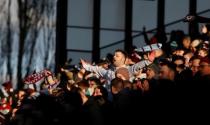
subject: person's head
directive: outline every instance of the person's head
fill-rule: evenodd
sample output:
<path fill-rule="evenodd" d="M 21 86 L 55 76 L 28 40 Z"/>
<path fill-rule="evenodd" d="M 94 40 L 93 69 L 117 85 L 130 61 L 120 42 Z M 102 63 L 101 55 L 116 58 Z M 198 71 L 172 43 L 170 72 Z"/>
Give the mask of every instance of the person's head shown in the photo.
<path fill-rule="evenodd" d="M 192 71 L 193 75 L 194 75 L 199 71 L 199 67 L 200 59 L 199 57 L 194 57 L 190 60 L 191 64 L 190 67 Z"/>
<path fill-rule="evenodd" d="M 51 85 L 56 83 L 55 77 L 51 75 L 47 76 L 45 79 L 45 83 Z"/>
<path fill-rule="evenodd" d="M 155 64 L 152 64 L 148 66 L 146 71 L 147 79 L 157 78 L 160 70 L 159 66 Z"/>
<path fill-rule="evenodd" d="M 141 85 L 141 90 L 144 92 L 146 92 L 150 90 L 150 85 L 148 80 L 147 79 L 143 79 L 145 80 L 142 80 Z"/>
<path fill-rule="evenodd" d="M 210 75 L 210 59 L 208 58 L 203 58 L 202 60 L 201 58 L 199 70 L 202 76 L 206 75 Z"/>
<path fill-rule="evenodd" d="M 164 61 L 166 62 L 162 62 L 160 65 L 160 69 L 159 76 L 160 79 L 168 79 L 173 81 L 175 77 L 176 73 L 176 65 L 173 63 L 168 61 Z"/>
<path fill-rule="evenodd" d="M 185 60 L 183 56 L 177 56 L 173 59 L 175 60 L 173 61 L 176 66 L 176 71 L 180 73 L 184 68 L 185 66 Z"/>
<path fill-rule="evenodd" d="M 185 51 L 184 50 L 184 49 L 179 48 L 173 52 L 173 55 L 182 56 L 183 56 Z"/>
<path fill-rule="evenodd" d="M 184 48 L 189 49 L 191 44 L 191 40 L 190 36 L 185 36 L 183 39 L 182 43 Z"/>
<path fill-rule="evenodd" d="M 183 57 L 184 57 L 185 61 L 185 66 L 188 67 L 189 67 L 190 63 L 190 59 L 194 56 L 194 51 L 193 53 L 190 49 L 189 51 L 186 51 Z"/>
<path fill-rule="evenodd" d="M 123 85 L 124 83 L 124 88 L 132 89 L 132 82 L 128 80 L 124 80 Z"/>
<path fill-rule="evenodd" d="M 202 57 L 206 57 L 208 54 L 208 49 L 202 48 L 198 50 L 198 55 Z"/>
<path fill-rule="evenodd" d="M 97 86 L 94 91 L 93 97 L 94 96 L 101 96 L 105 99 L 109 98 L 108 97 L 108 92 L 106 88 L 102 86 Z"/>
<path fill-rule="evenodd" d="M 109 60 L 105 58 L 101 58 L 103 59 L 100 59 L 97 65 L 105 69 L 108 69 L 109 68 L 109 64 L 110 64 Z"/>
<path fill-rule="evenodd" d="M 89 84 L 87 80 L 82 80 L 77 83 L 77 84 L 80 89 L 81 89 L 85 94 L 89 86 Z"/>
<path fill-rule="evenodd" d="M 114 54 L 113 61 L 114 66 L 119 67 L 123 67 L 121 66 L 125 65 L 126 60 L 127 56 L 127 53 L 125 51 L 121 50 L 117 49 L 119 50 L 116 50 Z"/>
<path fill-rule="evenodd" d="M 191 43 L 190 47 L 191 51 L 196 52 L 200 44 L 202 43 L 202 39 L 194 39 Z"/>
<path fill-rule="evenodd" d="M 96 77 L 90 77 L 88 80 L 89 86 L 90 88 L 94 88 L 99 85 L 101 85 L 100 79 Z"/>
<path fill-rule="evenodd" d="M 20 100 L 23 100 L 26 94 L 27 93 L 23 90 L 19 90 L 17 94 L 17 98 Z"/>
<path fill-rule="evenodd" d="M 208 24 L 204 24 L 206 25 L 202 25 L 201 30 L 202 33 L 205 34 L 209 32 L 210 30 L 210 25 Z"/>
<path fill-rule="evenodd" d="M 117 94 L 124 88 L 124 84 L 122 79 L 118 78 L 114 78 L 111 82 L 111 90 L 112 94 Z"/>
<path fill-rule="evenodd" d="M 130 78 L 128 69 L 124 67 L 121 67 L 117 69 L 115 73 L 115 76 L 122 79 L 123 80 L 129 80 Z"/>

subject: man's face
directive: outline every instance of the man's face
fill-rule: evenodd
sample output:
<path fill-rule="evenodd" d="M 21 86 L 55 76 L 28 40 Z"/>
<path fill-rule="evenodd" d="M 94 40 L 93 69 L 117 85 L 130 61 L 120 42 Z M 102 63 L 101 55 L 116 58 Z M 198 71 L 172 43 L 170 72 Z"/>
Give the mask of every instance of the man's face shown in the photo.
<path fill-rule="evenodd" d="M 191 69 L 193 73 L 194 74 L 198 72 L 199 68 L 200 59 L 194 59 L 192 62 Z"/>
<path fill-rule="evenodd" d="M 179 59 L 178 59 L 174 61 L 174 64 L 176 64 L 176 71 L 181 72 L 182 71 L 182 67 L 179 66 L 184 64 L 183 60 Z"/>
<path fill-rule="evenodd" d="M 202 57 L 203 57 L 207 56 L 207 52 L 206 51 L 201 49 L 201 50 L 198 51 L 198 55 Z"/>
<path fill-rule="evenodd" d="M 161 67 L 159 74 L 159 78 L 162 79 L 169 79 L 170 69 L 169 70 L 168 66 L 164 65 L 162 66 Z"/>
<path fill-rule="evenodd" d="M 177 55 L 178 56 L 183 56 L 184 52 L 184 50 L 176 50 L 173 54 Z"/>
<path fill-rule="evenodd" d="M 208 32 L 207 27 L 204 25 L 202 25 L 201 32 L 205 34 L 206 33 Z"/>
<path fill-rule="evenodd" d="M 153 69 L 149 68 L 148 67 L 146 71 L 147 77 L 147 79 L 151 79 L 154 78 L 156 74 L 155 73 Z"/>
<path fill-rule="evenodd" d="M 125 64 L 125 55 L 124 57 L 123 53 L 119 52 L 115 52 L 113 59 L 113 64 L 117 67 L 119 67 Z"/>
<path fill-rule="evenodd" d="M 209 64 L 205 62 L 201 62 L 200 65 L 200 67 L 199 67 L 201 75 L 210 75 L 210 64 Z"/>
<path fill-rule="evenodd" d="M 18 92 L 18 99 L 22 100 L 24 98 L 25 94 L 25 92 L 21 90 L 21 91 Z"/>
<path fill-rule="evenodd" d="M 186 38 L 183 40 L 183 45 L 185 48 L 189 48 L 191 43 L 190 39 Z"/>

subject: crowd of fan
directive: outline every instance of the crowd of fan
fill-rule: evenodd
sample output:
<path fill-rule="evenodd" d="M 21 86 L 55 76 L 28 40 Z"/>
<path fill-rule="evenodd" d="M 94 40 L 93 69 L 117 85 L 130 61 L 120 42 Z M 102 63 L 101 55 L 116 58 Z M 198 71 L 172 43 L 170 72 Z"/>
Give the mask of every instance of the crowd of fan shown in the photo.
<path fill-rule="evenodd" d="M 128 123 L 145 122 L 149 123 L 154 120 L 159 121 L 165 121 L 165 119 L 176 121 L 179 119 L 187 119 L 186 115 L 191 116 L 191 120 L 196 116 L 195 112 L 207 112 L 209 105 L 208 101 L 210 94 L 210 56 L 209 52 L 210 36 L 210 25 L 207 24 L 202 27 L 200 35 L 193 39 L 189 36 L 187 36 L 181 31 L 173 31 L 170 40 L 160 48 L 152 48 L 146 51 L 140 52 L 134 50 L 128 53 L 122 50 L 116 50 L 113 56 L 111 55 L 95 64 L 89 63 L 81 58 L 80 68 L 71 67 L 66 65 L 62 67 L 56 76 L 44 69 L 45 75 L 37 73 L 26 83 L 24 88 L 20 90 L 13 90 L 9 82 L 2 84 L 1 93 L 1 105 L 0 109 L 1 113 L 0 118 L 2 124 L 19 125 L 26 125 L 45 124 L 56 125 L 71 124 L 75 123 L 80 124 L 91 124 L 93 125 L 130 122 Z M 34 83 L 29 83 L 33 79 L 39 79 Z M 158 39 L 155 43 L 153 38 L 153 45 L 157 45 Z M 197 106 L 197 103 L 202 104 Z"/>

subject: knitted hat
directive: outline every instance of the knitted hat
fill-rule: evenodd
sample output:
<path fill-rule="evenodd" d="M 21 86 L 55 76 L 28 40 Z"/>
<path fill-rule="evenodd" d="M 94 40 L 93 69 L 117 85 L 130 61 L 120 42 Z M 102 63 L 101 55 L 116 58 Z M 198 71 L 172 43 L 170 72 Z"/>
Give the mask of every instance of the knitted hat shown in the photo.
<path fill-rule="evenodd" d="M 115 73 L 117 77 L 117 74 L 121 74 L 125 79 L 125 80 L 129 80 L 130 78 L 128 69 L 124 67 L 120 67 L 122 68 L 117 69 Z"/>
<path fill-rule="evenodd" d="M 178 46 L 177 42 L 176 41 L 172 41 L 170 44 L 171 49 L 175 50 Z"/>

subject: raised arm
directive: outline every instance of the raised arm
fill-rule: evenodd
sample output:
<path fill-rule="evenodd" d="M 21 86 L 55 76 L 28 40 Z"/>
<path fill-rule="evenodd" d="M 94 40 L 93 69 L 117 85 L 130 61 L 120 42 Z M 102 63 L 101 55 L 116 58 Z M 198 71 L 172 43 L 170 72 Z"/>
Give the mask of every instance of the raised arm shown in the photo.
<path fill-rule="evenodd" d="M 145 60 L 143 60 L 133 65 L 128 68 L 129 72 L 133 74 L 140 69 L 141 69 L 149 65 L 154 61 L 155 57 L 155 51 L 150 51 L 152 52 L 148 53 L 147 57 L 149 58 Z"/>
<path fill-rule="evenodd" d="M 80 61 L 82 65 L 83 68 L 88 71 L 93 72 L 100 76 L 105 77 L 105 74 L 106 76 L 108 71 L 110 71 L 98 66 L 94 66 L 88 63 L 82 59 L 80 59 Z"/>

